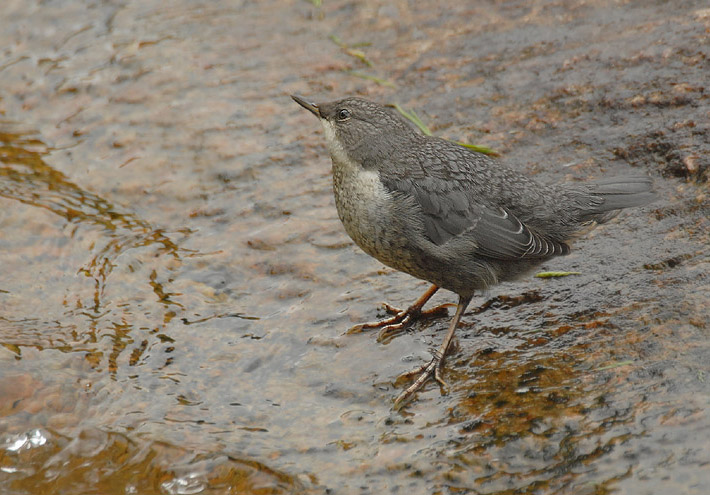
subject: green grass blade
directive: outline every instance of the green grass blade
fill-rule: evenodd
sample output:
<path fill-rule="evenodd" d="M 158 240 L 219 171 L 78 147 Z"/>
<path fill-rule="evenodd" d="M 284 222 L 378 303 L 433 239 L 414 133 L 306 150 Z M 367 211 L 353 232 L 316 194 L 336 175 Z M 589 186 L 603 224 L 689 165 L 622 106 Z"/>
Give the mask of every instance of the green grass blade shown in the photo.
<path fill-rule="evenodd" d="M 400 104 L 395 103 L 388 105 L 394 108 L 403 116 L 412 122 L 425 134 L 431 137 L 433 134 L 426 124 L 421 119 L 414 110 L 406 111 Z M 477 152 L 489 155 L 498 156 L 499 154 L 494 150 L 485 146 L 475 145 L 459 141 L 448 140 L 459 145 L 473 150 Z"/>
<path fill-rule="evenodd" d="M 392 82 L 382 78 L 372 75 L 352 70 L 346 70 L 345 72 L 353 76 L 372 81 L 378 84 L 388 87 L 392 88 L 396 88 L 396 85 Z"/>
<path fill-rule="evenodd" d="M 633 364 L 633 360 L 624 360 L 626 361 L 621 361 L 609 364 L 595 369 L 594 371 L 603 371 L 616 368 Z"/>
<path fill-rule="evenodd" d="M 535 277 L 540 278 L 552 278 L 563 277 L 573 275 L 581 275 L 581 272 L 556 271 L 549 271 L 547 272 L 540 272 L 535 275 Z"/>

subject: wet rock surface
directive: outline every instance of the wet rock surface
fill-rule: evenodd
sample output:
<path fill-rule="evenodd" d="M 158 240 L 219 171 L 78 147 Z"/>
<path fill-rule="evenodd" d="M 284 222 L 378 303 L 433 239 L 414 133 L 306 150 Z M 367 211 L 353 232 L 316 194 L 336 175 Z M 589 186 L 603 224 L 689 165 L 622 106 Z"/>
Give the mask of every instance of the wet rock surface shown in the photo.
<path fill-rule="evenodd" d="M 705 2 L 460 2 L 453 5 L 409 2 L 136 2 L 25 2 L 9 0 L 0 19 L 0 267 L 0 492 L 11 494 L 37 493 L 50 486 L 60 493 L 316 493 L 707 493 L 710 489 L 706 435 L 710 422 L 710 260 L 709 133 L 710 10 Z M 660 200 L 630 212 L 576 240 L 571 255 L 548 262 L 542 269 L 580 272 L 573 276 L 506 283 L 475 299 L 458 332 L 456 352 L 446 362 L 447 396 L 432 384 L 401 412 L 391 411 L 392 400 L 407 382 L 397 378 L 429 358 L 449 320 L 430 319 L 382 344 L 371 334 L 343 335 L 351 325 L 376 318 L 381 300 L 405 307 L 428 285 L 383 267 L 353 246 L 337 220 L 331 192 L 330 163 L 318 123 L 289 100 L 292 92 L 323 102 L 352 93 L 415 110 L 436 135 L 493 147 L 504 162 L 549 183 L 642 172 L 654 177 Z M 452 294 L 440 294 L 434 303 L 453 302 Z"/>

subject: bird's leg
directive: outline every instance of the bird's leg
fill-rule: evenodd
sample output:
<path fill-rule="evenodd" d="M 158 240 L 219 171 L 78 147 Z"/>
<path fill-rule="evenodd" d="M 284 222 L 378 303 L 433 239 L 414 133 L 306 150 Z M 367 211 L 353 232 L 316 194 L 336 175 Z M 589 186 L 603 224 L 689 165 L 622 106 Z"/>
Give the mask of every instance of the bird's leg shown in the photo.
<path fill-rule="evenodd" d="M 407 401 L 432 377 L 438 382 L 443 389 L 447 390 L 448 386 L 441 376 L 441 369 L 448 350 L 459 322 L 463 314 L 471 299 L 470 295 L 466 297 L 460 296 L 456 311 L 443 342 L 439 349 L 435 351 L 432 360 L 427 364 L 411 372 L 405 374 L 404 376 L 408 376 L 419 375 L 415 382 L 397 397 L 394 404 L 394 408 L 398 409 Z"/>
<path fill-rule="evenodd" d="M 395 333 L 420 318 L 427 318 L 444 315 L 448 312 L 446 305 L 441 305 L 426 311 L 421 310 L 423 307 L 434 294 L 438 291 L 439 287 L 433 284 L 417 301 L 405 310 L 401 310 L 385 303 L 384 306 L 386 311 L 394 316 L 381 321 L 357 325 L 348 330 L 347 334 L 358 333 L 364 330 L 371 329 L 380 328 L 381 330 L 378 336 L 378 341 L 382 341 L 392 334 Z"/>

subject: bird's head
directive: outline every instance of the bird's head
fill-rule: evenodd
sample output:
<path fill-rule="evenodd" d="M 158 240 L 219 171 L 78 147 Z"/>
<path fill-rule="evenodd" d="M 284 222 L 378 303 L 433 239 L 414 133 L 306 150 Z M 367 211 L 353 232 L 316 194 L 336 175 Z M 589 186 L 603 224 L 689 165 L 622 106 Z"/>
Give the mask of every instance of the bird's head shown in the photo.
<path fill-rule="evenodd" d="M 310 103 L 301 97 L 292 95 L 294 100 L 319 118 L 323 126 L 330 153 L 334 160 L 343 158 L 343 154 L 350 160 L 355 162 L 366 168 L 377 168 L 392 151 L 393 146 L 407 143 L 407 140 L 416 139 L 417 133 L 405 119 L 392 109 L 361 98 L 351 97 L 331 102 L 318 104 Z"/>

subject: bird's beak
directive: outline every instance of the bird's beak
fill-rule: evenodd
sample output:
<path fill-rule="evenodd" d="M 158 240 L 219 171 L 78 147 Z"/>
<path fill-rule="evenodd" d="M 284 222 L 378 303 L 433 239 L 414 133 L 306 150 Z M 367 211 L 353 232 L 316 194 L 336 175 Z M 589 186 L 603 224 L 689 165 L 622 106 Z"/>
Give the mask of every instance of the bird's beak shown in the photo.
<path fill-rule="evenodd" d="M 307 101 L 301 97 L 295 95 L 291 95 L 292 99 L 319 118 L 321 117 L 319 107 L 315 104 Z"/>

